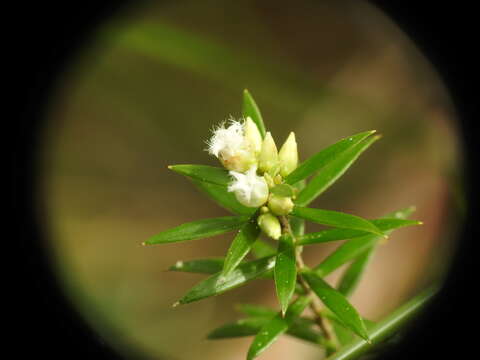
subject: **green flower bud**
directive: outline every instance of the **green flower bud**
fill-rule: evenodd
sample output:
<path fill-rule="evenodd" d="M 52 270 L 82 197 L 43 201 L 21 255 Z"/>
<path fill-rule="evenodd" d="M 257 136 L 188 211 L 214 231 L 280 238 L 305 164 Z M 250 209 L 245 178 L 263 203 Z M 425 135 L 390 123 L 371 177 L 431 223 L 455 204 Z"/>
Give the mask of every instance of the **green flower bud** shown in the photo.
<path fill-rule="evenodd" d="M 262 172 L 267 172 L 275 166 L 278 162 L 278 151 L 270 132 L 267 132 L 263 141 L 258 161 L 259 161 L 259 170 Z"/>
<path fill-rule="evenodd" d="M 276 240 L 278 240 L 281 235 L 281 226 L 279 220 L 275 216 L 270 213 L 267 213 L 260 215 L 257 220 L 257 222 L 261 230 L 268 236 Z"/>
<path fill-rule="evenodd" d="M 263 175 L 269 188 L 271 188 L 275 186 L 275 184 L 274 180 L 270 174 L 268 173 L 264 173 L 264 175 Z"/>
<path fill-rule="evenodd" d="M 284 178 L 288 175 L 294 170 L 295 170 L 298 164 L 298 154 L 297 145 L 295 135 L 292 131 L 285 142 L 282 146 L 279 152 L 280 168 L 280 173 Z"/>
<path fill-rule="evenodd" d="M 289 197 L 283 197 L 272 194 L 271 194 L 268 201 L 268 206 L 272 213 L 280 216 L 289 214 L 292 210 L 294 206 L 292 199 Z"/>
<path fill-rule="evenodd" d="M 253 153 L 257 156 L 259 155 L 261 150 L 262 144 L 262 138 L 257 126 L 250 117 L 247 117 L 243 125 L 244 129 L 244 134 L 247 145 Z"/>

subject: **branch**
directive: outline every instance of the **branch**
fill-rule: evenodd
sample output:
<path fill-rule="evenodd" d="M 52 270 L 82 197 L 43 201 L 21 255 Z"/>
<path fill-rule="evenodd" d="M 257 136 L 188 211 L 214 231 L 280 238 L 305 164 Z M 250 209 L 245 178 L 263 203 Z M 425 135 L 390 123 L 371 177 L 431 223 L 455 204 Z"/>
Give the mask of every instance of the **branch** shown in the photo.
<path fill-rule="evenodd" d="M 321 330 L 325 337 L 325 346 L 328 354 L 332 353 L 338 349 L 339 343 L 332 326 L 326 318 L 321 314 L 321 306 L 317 298 L 307 283 L 300 274 L 300 270 L 304 268 L 305 266 L 301 253 L 301 247 L 296 247 L 296 260 L 298 271 L 297 280 L 304 290 L 306 294 L 310 296 L 312 299 L 309 306 L 313 312 L 315 317 L 315 321 Z M 282 233 L 288 233 L 293 239 L 294 243 L 296 243 L 296 239 L 291 229 L 290 224 L 286 216 L 279 216 L 282 227 Z"/>

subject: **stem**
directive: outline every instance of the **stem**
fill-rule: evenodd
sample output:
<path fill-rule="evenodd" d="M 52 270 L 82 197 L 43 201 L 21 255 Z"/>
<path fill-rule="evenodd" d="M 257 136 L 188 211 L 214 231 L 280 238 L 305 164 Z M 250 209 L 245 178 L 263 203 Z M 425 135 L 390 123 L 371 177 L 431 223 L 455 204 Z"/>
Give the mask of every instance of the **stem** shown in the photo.
<path fill-rule="evenodd" d="M 301 273 L 305 266 L 302 256 L 302 247 L 296 247 L 296 261 L 298 273 L 297 274 L 297 280 L 304 290 L 306 294 L 312 298 L 312 300 L 309 305 L 314 314 L 316 324 L 318 325 L 324 335 L 326 340 L 324 345 L 326 346 L 327 354 L 330 354 L 338 348 L 339 344 L 332 327 L 329 321 L 322 315 L 321 311 L 322 307 L 318 299 L 313 292 L 308 284 L 302 276 Z M 279 216 L 282 227 L 282 233 L 288 233 L 292 238 L 295 245 L 297 241 L 294 235 L 289 222 L 286 216 Z"/>
<path fill-rule="evenodd" d="M 353 341 L 349 344 L 345 346 L 337 353 L 333 356 L 328 358 L 328 360 L 344 360 L 355 359 L 366 352 L 371 350 L 377 345 L 397 331 L 406 322 L 411 319 L 429 302 L 439 289 L 438 285 L 435 285 L 428 288 L 403 305 L 398 308 L 387 317 L 378 323 L 373 328 L 369 330 L 369 334 L 372 344 L 367 343 L 365 340 L 358 338 Z"/>

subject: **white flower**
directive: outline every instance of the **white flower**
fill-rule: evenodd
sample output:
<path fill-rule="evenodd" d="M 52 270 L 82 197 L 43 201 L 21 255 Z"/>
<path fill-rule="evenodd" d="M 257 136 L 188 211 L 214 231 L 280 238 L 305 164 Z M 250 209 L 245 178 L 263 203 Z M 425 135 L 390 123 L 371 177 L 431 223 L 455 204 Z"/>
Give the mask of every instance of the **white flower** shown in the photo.
<path fill-rule="evenodd" d="M 233 171 L 242 172 L 247 171 L 252 165 L 256 163 L 256 156 L 259 151 L 259 142 L 261 137 L 257 127 L 249 117 L 243 122 L 235 121 L 234 119 L 230 119 L 228 128 L 223 123 L 217 128 L 213 132 L 211 139 L 207 143 L 208 147 L 207 151 L 218 158 L 225 168 Z"/>
<path fill-rule="evenodd" d="M 236 179 L 228 186 L 228 191 L 234 193 L 238 201 L 245 206 L 250 207 L 258 207 L 266 203 L 268 199 L 269 191 L 268 186 L 264 178 L 259 176 L 256 174 L 257 166 L 253 165 L 245 174 L 234 171 L 230 171 L 230 175 Z"/>

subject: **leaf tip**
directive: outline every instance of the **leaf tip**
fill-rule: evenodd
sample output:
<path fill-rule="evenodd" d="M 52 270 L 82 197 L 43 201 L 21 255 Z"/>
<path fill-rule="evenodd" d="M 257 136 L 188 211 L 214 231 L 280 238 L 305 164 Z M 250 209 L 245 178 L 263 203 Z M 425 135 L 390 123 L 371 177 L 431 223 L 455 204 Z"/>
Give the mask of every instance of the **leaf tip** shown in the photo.
<path fill-rule="evenodd" d="M 172 304 L 172 308 L 176 308 L 177 307 L 181 304 L 180 301 L 176 301 L 176 302 Z"/>
<path fill-rule="evenodd" d="M 424 225 L 424 222 L 422 221 L 417 221 L 417 224 L 420 225 Z"/>
<path fill-rule="evenodd" d="M 143 246 L 147 246 L 150 244 L 146 241 L 145 241 L 140 244 Z"/>

